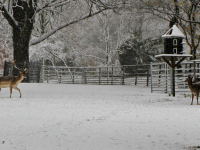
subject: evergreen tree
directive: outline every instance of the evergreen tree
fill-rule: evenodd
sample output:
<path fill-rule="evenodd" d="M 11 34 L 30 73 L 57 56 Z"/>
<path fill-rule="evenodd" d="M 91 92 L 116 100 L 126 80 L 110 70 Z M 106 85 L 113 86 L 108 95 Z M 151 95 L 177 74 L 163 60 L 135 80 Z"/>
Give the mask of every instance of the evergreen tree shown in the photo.
<path fill-rule="evenodd" d="M 157 54 L 162 52 L 159 52 L 163 50 L 163 43 L 161 38 L 154 39 L 150 38 L 144 40 L 136 38 L 137 37 L 130 37 L 129 39 L 124 42 L 123 43 L 118 49 L 119 59 L 121 65 L 133 65 L 144 64 L 148 64 L 155 61 L 157 60 L 153 57 Z"/>

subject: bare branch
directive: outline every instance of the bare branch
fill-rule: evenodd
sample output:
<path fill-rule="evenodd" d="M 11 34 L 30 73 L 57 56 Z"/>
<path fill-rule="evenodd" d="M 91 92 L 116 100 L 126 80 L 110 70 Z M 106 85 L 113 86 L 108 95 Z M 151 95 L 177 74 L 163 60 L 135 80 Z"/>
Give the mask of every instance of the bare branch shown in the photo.
<path fill-rule="evenodd" d="M 46 49 L 47 52 L 59 59 L 65 64 L 65 66 L 68 70 L 70 74 L 72 80 L 73 78 L 73 76 L 70 69 L 69 70 L 68 66 L 64 60 L 65 59 L 63 59 L 56 54 L 51 51 L 47 50 Z"/>
<path fill-rule="evenodd" d="M 5 7 L 5 6 L 0 0 L 0 10 L 1 10 L 3 15 L 7 20 L 10 25 L 14 28 L 17 28 L 18 26 L 17 20 L 16 22 L 15 20 L 11 14 L 9 13 Z"/>
<path fill-rule="evenodd" d="M 74 20 L 63 24 L 54 29 L 49 32 L 50 33 L 45 34 L 39 38 L 31 41 L 30 44 L 30 46 L 33 45 L 37 44 L 43 41 L 58 31 L 66 27 L 76 23 L 80 21 L 85 19 L 90 18 L 90 17 L 100 13 L 105 10 L 107 10 L 105 9 L 103 10 L 99 10 L 90 14 L 88 14 L 84 16 L 79 19 Z"/>

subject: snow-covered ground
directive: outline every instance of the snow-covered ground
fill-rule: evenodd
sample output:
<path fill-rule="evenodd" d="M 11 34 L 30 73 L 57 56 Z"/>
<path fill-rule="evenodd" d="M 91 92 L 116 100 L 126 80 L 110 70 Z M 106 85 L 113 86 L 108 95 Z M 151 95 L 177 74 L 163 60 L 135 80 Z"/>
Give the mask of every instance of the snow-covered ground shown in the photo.
<path fill-rule="evenodd" d="M 200 106 L 196 106 L 196 99 L 193 106 L 190 106 L 191 98 L 178 95 L 175 97 L 170 97 L 166 94 L 151 93 L 149 87 L 131 86 L 85 85 L 55 84 L 31 84 L 21 83 L 19 86 L 22 92 L 22 98 L 18 98 L 19 94 L 18 91 L 13 91 L 12 98 L 9 98 L 9 89 L 3 89 L 0 93 L 0 149 L 3 150 L 141 150 L 178 150 L 189 149 L 189 147 L 200 146 Z"/>

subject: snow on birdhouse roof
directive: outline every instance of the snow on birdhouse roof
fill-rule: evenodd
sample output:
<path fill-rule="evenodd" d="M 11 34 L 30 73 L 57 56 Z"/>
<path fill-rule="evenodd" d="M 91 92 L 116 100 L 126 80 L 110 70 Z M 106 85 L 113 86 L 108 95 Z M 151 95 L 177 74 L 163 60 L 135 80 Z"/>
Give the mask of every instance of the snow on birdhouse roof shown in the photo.
<path fill-rule="evenodd" d="M 161 36 L 164 38 L 176 37 L 185 38 L 185 36 L 179 29 L 176 25 L 173 25 L 172 28 L 171 28 L 163 35 Z"/>

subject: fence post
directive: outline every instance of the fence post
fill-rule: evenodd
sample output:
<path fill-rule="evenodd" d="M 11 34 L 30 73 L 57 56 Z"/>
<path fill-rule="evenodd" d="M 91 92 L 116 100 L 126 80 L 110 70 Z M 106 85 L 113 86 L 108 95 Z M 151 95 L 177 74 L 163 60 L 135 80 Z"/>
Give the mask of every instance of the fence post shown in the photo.
<path fill-rule="evenodd" d="M 122 66 L 121 69 L 121 85 L 124 85 L 124 78 L 125 66 Z"/>
<path fill-rule="evenodd" d="M 48 66 L 47 75 L 47 83 L 49 83 L 49 71 L 50 73 L 49 68 Z"/>
<path fill-rule="evenodd" d="M 138 66 L 137 64 L 136 68 L 135 81 L 135 85 L 137 85 L 137 74 L 138 70 Z"/>
<path fill-rule="evenodd" d="M 60 75 L 59 83 L 61 83 L 61 77 L 63 76 Z"/>
<path fill-rule="evenodd" d="M 111 85 L 113 85 L 113 66 L 112 64 L 111 76 Z"/>
<path fill-rule="evenodd" d="M 173 70 L 170 66 L 170 84 L 171 94 L 173 94 Z"/>
<path fill-rule="evenodd" d="M 75 74 L 74 70 L 76 69 L 73 70 L 72 82 L 74 85 L 75 81 L 74 74 Z"/>
<path fill-rule="evenodd" d="M 164 64 L 165 72 L 165 78 L 166 82 L 165 80 L 166 84 L 165 89 L 165 93 L 167 93 L 168 89 L 168 66 L 165 62 Z"/>
<path fill-rule="evenodd" d="M 44 63 L 44 59 L 42 57 L 42 61 L 40 75 L 40 82 L 44 83 L 44 79 L 45 73 L 44 72 L 45 68 Z"/>
<path fill-rule="evenodd" d="M 147 72 L 147 82 L 146 86 L 148 86 L 149 80 L 149 72 Z"/>
<path fill-rule="evenodd" d="M 109 74 L 109 69 L 107 64 L 107 84 L 108 86 Z"/>
<path fill-rule="evenodd" d="M 84 68 L 84 84 L 87 84 L 87 77 L 86 72 L 86 68 Z"/>
<path fill-rule="evenodd" d="M 37 78 L 37 83 L 40 83 L 41 82 L 41 78 L 42 64 L 41 63 L 37 63 L 37 71 L 38 69 Z"/>
<path fill-rule="evenodd" d="M 99 86 L 101 83 L 101 68 L 99 68 Z"/>
<path fill-rule="evenodd" d="M 151 93 L 153 93 L 153 79 L 152 68 L 153 70 L 152 66 L 152 62 L 150 62 L 150 67 L 151 75 L 150 73 L 151 77 Z"/>
<path fill-rule="evenodd" d="M 42 76 L 44 76 L 43 72 L 44 73 L 43 69 L 44 69 L 42 64 L 41 63 L 40 76 L 39 82 L 42 83 L 44 82 L 44 77 Z"/>
<path fill-rule="evenodd" d="M 161 81 L 160 77 L 161 79 L 161 63 L 159 66 L 159 73 L 158 80 L 158 84 L 162 84 L 159 82 Z"/>
<path fill-rule="evenodd" d="M 196 63 L 194 59 L 193 64 L 193 75 L 195 78 L 196 74 Z"/>

